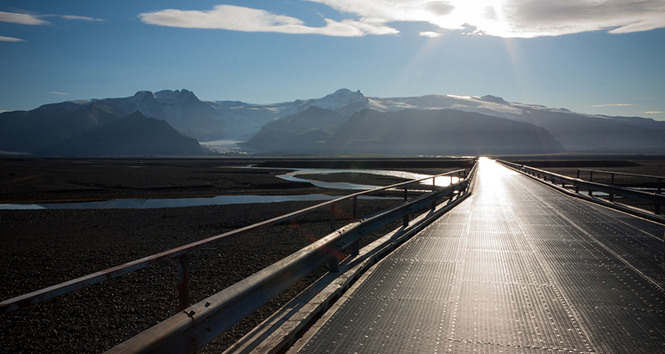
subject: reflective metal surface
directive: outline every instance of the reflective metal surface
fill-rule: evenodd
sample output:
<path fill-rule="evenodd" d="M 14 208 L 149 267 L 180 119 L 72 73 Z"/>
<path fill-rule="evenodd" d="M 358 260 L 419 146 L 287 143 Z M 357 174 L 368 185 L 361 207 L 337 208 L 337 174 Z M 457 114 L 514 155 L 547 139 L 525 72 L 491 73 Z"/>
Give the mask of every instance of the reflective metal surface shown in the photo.
<path fill-rule="evenodd" d="M 482 160 L 474 195 L 373 267 L 354 285 L 292 350 L 304 353 L 439 353 L 443 352 L 524 353 L 564 352 L 647 353 L 665 352 L 665 281 L 663 239 L 664 226 L 564 195 L 537 182 L 488 160 Z"/>

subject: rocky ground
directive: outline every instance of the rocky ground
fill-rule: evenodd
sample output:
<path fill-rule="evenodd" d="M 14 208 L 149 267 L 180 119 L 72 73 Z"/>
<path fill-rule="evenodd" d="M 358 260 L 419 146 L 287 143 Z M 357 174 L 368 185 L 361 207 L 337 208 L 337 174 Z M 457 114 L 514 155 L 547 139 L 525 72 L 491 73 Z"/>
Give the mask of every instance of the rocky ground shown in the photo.
<path fill-rule="evenodd" d="M 0 293 L 3 300 L 215 235 L 309 206 L 314 202 L 286 202 L 278 203 L 133 210 L 114 209 L 92 210 L 0 210 Z M 183 197 L 225 194 L 301 194 L 322 192 L 307 183 L 290 183 L 274 177 L 275 171 L 239 169 L 233 166 L 245 166 L 249 161 L 231 160 L 74 160 L 6 159 L 0 161 L 0 203 L 95 200 L 112 198 Z M 178 304 L 176 261 L 168 261 L 33 306 L 0 316 L 0 353 L 98 353 L 107 350 L 175 313 Z M 330 214 L 327 208 L 283 224 L 224 241 L 211 248 L 196 252 L 191 259 L 191 296 L 194 304 L 307 245 L 330 232 Z M 209 345 L 203 353 L 219 353 L 326 271 L 321 269 L 291 288 Z M 361 217 L 397 204 L 396 200 L 360 201 L 358 209 Z M 347 202 L 337 208 L 337 227 L 351 220 L 351 203 Z M 377 233 L 363 240 L 365 244 L 382 235 Z M 393 180 L 370 180 L 379 185 Z"/>

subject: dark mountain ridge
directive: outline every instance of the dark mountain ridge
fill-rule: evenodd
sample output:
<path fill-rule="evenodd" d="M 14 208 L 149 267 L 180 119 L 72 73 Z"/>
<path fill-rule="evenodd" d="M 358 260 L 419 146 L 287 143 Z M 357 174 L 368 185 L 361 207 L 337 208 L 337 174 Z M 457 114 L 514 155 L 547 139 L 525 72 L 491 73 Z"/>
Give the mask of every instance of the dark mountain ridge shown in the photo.
<path fill-rule="evenodd" d="M 339 129 L 337 134 L 328 141 L 330 151 L 342 153 L 369 153 L 403 155 L 485 155 L 508 154 L 545 154 L 565 151 L 564 147 L 546 130 L 533 124 L 523 123 L 477 113 L 452 110 L 405 110 L 394 112 L 379 112 L 367 109 L 356 113 Z"/>
<path fill-rule="evenodd" d="M 31 111 L 20 111 L 8 112 L 0 114 L 0 150 L 33 153 L 39 152 L 50 146 L 58 144 L 108 124 L 123 117 L 109 106 L 100 102 L 83 106 L 70 102 L 46 105 Z"/>
<path fill-rule="evenodd" d="M 356 113 L 347 119 L 335 112 L 316 107 L 310 107 L 307 111 L 282 118 L 263 127 L 259 133 L 245 144 L 249 147 L 266 152 L 279 153 L 315 154 L 319 153 L 334 154 L 425 155 L 541 154 L 561 152 L 566 149 L 546 130 L 531 124 L 518 122 L 471 112 L 464 112 L 453 110 L 405 110 L 394 112 L 382 112 L 366 109 Z"/>
<path fill-rule="evenodd" d="M 202 155 L 202 150 L 197 140 L 193 138 L 185 136 L 169 125 L 166 121 L 153 118 L 148 118 L 138 111 L 128 116 L 54 146 L 47 148 L 39 155 L 54 156 L 80 157 L 99 156 L 129 156 L 152 155 Z"/>
<path fill-rule="evenodd" d="M 141 91 L 130 97 L 122 98 L 96 99 L 81 101 L 70 101 L 44 105 L 30 111 L 19 111 L 0 113 L 0 150 L 17 152 L 42 153 L 45 149 L 104 126 L 138 111 L 147 116 L 165 121 L 182 133 L 203 141 L 219 139 L 223 134 L 224 121 L 213 107 L 201 101 L 190 91 L 184 89 L 173 91 L 165 90 L 154 93 L 147 91 Z"/>
<path fill-rule="evenodd" d="M 327 151 L 326 141 L 335 135 L 336 129 L 349 119 L 336 112 L 314 106 L 310 106 L 305 111 L 292 115 L 288 116 L 264 125 L 256 135 L 243 145 L 255 149 L 264 151 L 286 153 L 317 153 Z"/>

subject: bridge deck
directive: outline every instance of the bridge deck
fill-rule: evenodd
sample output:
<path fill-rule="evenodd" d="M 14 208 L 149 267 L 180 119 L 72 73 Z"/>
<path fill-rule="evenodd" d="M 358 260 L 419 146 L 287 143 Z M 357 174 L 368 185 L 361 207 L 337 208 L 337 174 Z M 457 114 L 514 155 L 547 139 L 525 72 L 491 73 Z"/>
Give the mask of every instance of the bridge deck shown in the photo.
<path fill-rule="evenodd" d="M 332 308 L 291 351 L 305 353 L 408 353 L 473 352 L 496 353 L 587 352 L 613 353 L 665 352 L 665 282 L 663 238 L 664 226 L 563 195 L 539 183 L 485 159 L 481 164 L 474 195 L 372 268 Z"/>

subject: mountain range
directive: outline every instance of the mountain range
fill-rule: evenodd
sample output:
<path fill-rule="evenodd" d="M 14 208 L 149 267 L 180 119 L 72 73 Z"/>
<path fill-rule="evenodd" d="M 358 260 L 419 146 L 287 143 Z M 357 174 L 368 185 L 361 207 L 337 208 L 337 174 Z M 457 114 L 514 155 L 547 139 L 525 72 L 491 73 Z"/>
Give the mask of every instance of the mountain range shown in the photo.
<path fill-rule="evenodd" d="M 370 109 L 364 109 L 346 117 L 336 112 L 311 105 L 307 110 L 277 120 L 267 124 L 253 137 L 242 145 L 253 149 L 288 154 L 301 154 L 305 151 L 312 153 L 391 155 L 434 155 L 438 154 L 455 155 L 516 154 L 538 154 L 563 152 L 564 148 L 548 131 L 535 125 L 482 114 L 448 109 L 434 110 L 421 110 L 407 109 L 391 112 L 381 112 Z"/>
<path fill-rule="evenodd" d="M 297 154 L 329 153 L 424 154 L 449 155 L 462 151 L 490 154 L 521 153 L 551 153 L 560 151 L 646 153 L 665 152 L 665 122 L 639 117 L 614 117 L 576 113 L 563 109 L 511 102 L 490 95 L 479 97 L 447 95 L 429 95 L 413 97 L 382 98 L 365 96 L 361 92 L 342 89 L 321 98 L 270 104 L 254 104 L 235 101 L 201 101 L 190 91 L 184 90 L 141 91 L 130 97 L 71 101 L 45 105 L 33 110 L 0 113 L 0 151 L 52 154 L 69 141 L 100 129 L 137 111 L 148 117 L 163 121 L 184 135 L 202 142 L 222 140 L 244 142 L 234 147 L 257 152 Z M 216 143 L 203 143 L 204 147 Z"/>
<path fill-rule="evenodd" d="M 128 116 L 114 121 L 98 129 L 80 135 L 41 152 L 40 155 L 71 156 L 126 156 L 149 155 L 200 155 L 204 152 L 197 140 L 183 135 L 165 121 L 147 117 L 142 113 L 138 111 Z"/>

